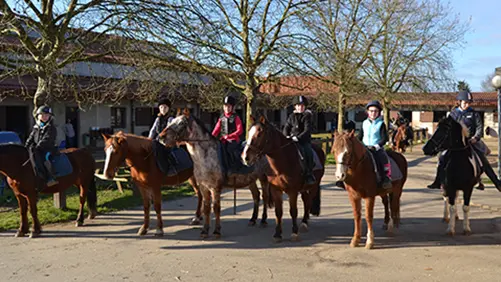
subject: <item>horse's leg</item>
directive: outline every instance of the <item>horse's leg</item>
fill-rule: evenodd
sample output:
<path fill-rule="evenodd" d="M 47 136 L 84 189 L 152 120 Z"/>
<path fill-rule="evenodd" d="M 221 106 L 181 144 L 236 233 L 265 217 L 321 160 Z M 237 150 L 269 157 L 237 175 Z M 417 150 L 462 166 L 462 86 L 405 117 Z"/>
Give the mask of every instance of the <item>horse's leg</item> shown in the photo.
<path fill-rule="evenodd" d="M 163 228 L 162 212 L 161 209 L 162 202 L 161 187 L 159 186 L 155 186 L 157 187 L 152 187 L 152 191 L 154 206 L 157 218 L 157 227 L 154 236 L 161 237 L 164 235 Z"/>
<path fill-rule="evenodd" d="M 248 223 L 249 226 L 255 226 L 258 217 L 259 209 L 260 193 L 258 188 L 256 184 L 256 182 L 252 182 L 249 186 L 249 190 L 251 191 L 252 196 L 254 205 L 253 206 L 253 211 L 252 216 Z"/>
<path fill-rule="evenodd" d="M 311 194 L 307 191 L 303 191 L 302 193 L 301 191 L 301 196 L 303 203 L 304 209 L 304 213 L 302 221 L 300 227 L 300 231 L 303 232 L 307 232 L 308 230 L 308 224 L 309 216 L 311 208 Z"/>
<path fill-rule="evenodd" d="M 352 205 L 353 212 L 354 218 L 354 234 L 350 244 L 351 247 L 356 247 L 358 246 L 361 239 L 361 198 L 355 198 L 354 196 L 350 195 L 350 201 Z"/>
<path fill-rule="evenodd" d="M 220 200 L 221 196 L 221 188 L 223 187 L 218 187 L 212 192 L 213 198 L 213 207 L 215 215 L 215 228 L 213 234 L 216 238 L 220 238 L 221 236 L 221 204 Z"/>
<path fill-rule="evenodd" d="M 470 207 L 469 207 L 471 196 L 473 189 L 473 187 L 470 187 L 472 188 L 468 191 L 464 191 L 463 194 L 464 203 L 463 208 L 464 217 L 463 222 L 464 235 L 470 235 L 471 233 L 470 223 L 469 214 Z"/>
<path fill-rule="evenodd" d="M 282 191 L 279 189 L 275 187 L 270 187 L 275 206 L 276 224 L 275 233 L 273 237 L 276 243 L 277 242 L 281 242 L 282 240 L 282 224 L 283 208 Z"/>
<path fill-rule="evenodd" d="M 32 217 L 33 223 L 33 229 L 30 235 L 30 238 L 34 238 L 39 236 L 40 235 L 42 231 L 40 222 L 38 217 L 37 208 L 37 196 L 35 195 L 31 195 L 26 199 L 29 206 L 30 213 Z"/>
<path fill-rule="evenodd" d="M 204 225 L 201 232 L 201 238 L 207 238 L 209 235 L 210 222 L 211 218 L 210 216 L 211 208 L 211 194 L 210 190 L 206 187 L 200 187 L 203 198 L 203 205 L 204 221 Z"/>
<path fill-rule="evenodd" d="M 18 202 L 19 207 L 20 219 L 21 219 L 19 228 L 15 235 L 15 237 L 23 237 L 27 234 L 29 233 L 29 226 L 27 214 L 28 208 L 28 203 L 25 197 L 19 193 L 15 193 L 16 198 Z"/>
<path fill-rule="evenodd" d="M 375 197 L 369 197 L 365 199 L 365 204 L 366 214 L 365 212 L 367 227 L 368 231 L 367 232 L 367 239 L 365 247 L 367 249 L 372 249 L 374 244 L 374 238 L 373 221 L 374 207 L 375 201 Z"/>
<path fill-rule="evenodd" d="M 449 211 L 448 198 L 447 196 L 443 196 L 444 208 L 443 212 L 443 217 L 442 222 L 449 223 L 449 216 L 450 218 Z"/>
<path fill-rule="evenodd" d="M 385 194 L 381 196 L 385 211 L 384 223 L 382 227 L 383 230 L 388 230 L 388 226 L 390 219 L 389 201 L 388 197 L 390 196 L 387 194 Z"/>
<path fill-rule="evenodd" d="M 451 236 L 454 236 L 455 234 L 456 212 L 457 214 L 455 203 L 456 196 L 456 192 L 455 191 L 452 193 L 448 193 L 448 202 L 450 206 L 449 211 L 450 209 L 450 219 L 447 231 L 447 234 Z"/>
<path fill-rule="evenodd" d="M 259 179 L 262 189 L 263 207 L 263 211 L 261 220 L 260 225 L 262 227 L 266 227 L 267 225 L 267 209 L 269 201 L 270 193 L 269 188 L 270 190 L 270 185 L 266 178 L 266 177 Z"/>
<path fill-rule="evenodd" d="M 140 184 L 136 182 L 136 186 L 140 188 L 139 189 L 143 199 L 143 211 L 144 215 L 143 224 L 138 231 L 137 235 L 142 236 L 147 234 L 149 228 L 150 214 L 150 194 L 143 185 Z"/>
<path fill-rule="evenodd" d="M 195 192 L 196 193 L 198 202 L 197 203 L 197 207 L 196 211 L 195 216 L 191 221 L 191 225 L 198 225 L 203 219 L 201 213 L 201 209 L 202 205 L 203 197 L 197 184 L 194 177 L 192 177 L 188 180 Z"/>
<path fill-rule="evenodd" d="M 79 185 L 80 192 L 79 197 L 79 210 L 77 218 L 75 225 L 77 227 L 82 226 L 84 223 L 84 209 L 86 198 L 86 191 L 82 185 Z"/>
<path fill-rule="evenodd" d="M 295 192 L 288 193 L 290 209 L 290 214 L 292 221 L 292 229 L 291 240 L 294 241 L 298 241 L 299 237 L 298 233 L 299 229 L 297 223 L 297 216 L 298 212 L 297 205 L 298 193 L 294 191 Z"/>

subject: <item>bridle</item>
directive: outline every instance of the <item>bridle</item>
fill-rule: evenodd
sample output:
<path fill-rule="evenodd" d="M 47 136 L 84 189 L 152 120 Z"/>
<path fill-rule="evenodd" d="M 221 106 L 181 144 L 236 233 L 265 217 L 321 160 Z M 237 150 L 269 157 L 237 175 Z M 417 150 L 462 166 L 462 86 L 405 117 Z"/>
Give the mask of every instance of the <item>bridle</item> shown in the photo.
<path fill-rule="evenodd" d="M 184 135 L 184 134 L 187 129 L 188 125 L 188 121 L 184 120 L 182 122 L 183 128 L 182 126 L 182 130 L 177 130 L 173 128 L 175 127 L 169 126 L 165 129 L 165 133 L 170 130 L 170 131 L 174 132 L 174 141 L 179 142 L 208 142 L 212 140 L 211 138 L 205 139 L 187 139 L 179 138 Z"/>
<path fill-rule="evenodd" d="M 256 157 L 257 159 L 265 155 L 268 155 L 273 154 L 268 150 L 266 150 L 264 149 L 266 144 L 268 144 L 270 139 L 268 135 L 269 130 L 266 125 L 261 124 L 261 125 L 264 129 L 265 139 L 263 148 L 259 148 L 258 146 L 248 143 L 244 144 L 246 148 L 250 148 L 256 151 Z M 280 150 L 296 142 L 292 141 L 290 141 L 285 144 L 281 146 L 277 149 L 275 150 Z"/>
<path fill-rule="evenodd" d="M 354 162 L 355 156 L 356 158 L 355 150 L 355 146 L 354 142 L 350 140 L 351 144 L 351 150 L 352 154 L 350 154 L 349 162 L 342 162 L 336 163 L 348 167 L 346 168 L 354 169 L 363 161 L 364 161 L 367 155 L 368 151 L 368 150 L 366 147 L 362 157 Z"/>

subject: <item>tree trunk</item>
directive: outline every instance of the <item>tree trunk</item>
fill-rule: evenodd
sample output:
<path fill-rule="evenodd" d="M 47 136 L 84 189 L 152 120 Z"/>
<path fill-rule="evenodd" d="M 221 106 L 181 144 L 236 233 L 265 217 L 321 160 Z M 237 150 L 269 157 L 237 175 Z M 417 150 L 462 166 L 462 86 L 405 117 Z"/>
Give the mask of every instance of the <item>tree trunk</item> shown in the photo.
<path fill-rule="evenodd" d="M 248 137 L 248 133 L 251 125 L 252 125 L 252 118 L 251 118 L 254 114 L 256 109 L 255 102 L 254 98 L 257 91 L 257 89 L 253 86 L 248 85 L 244 91 L 244 95 L 246 96 L 246 130 L 246 138 Z"/>
<path fill-rule="evenodd" d="M 338 124 L 337 129 L 338 133 L 342 133 L 344 124 L 344 117 L 345 99 L 346 101 L 345 95 L 340 92 L 338 98 Z"/>
<path fill-rule="evenodd" d="M 386 126 L 387 129 L 389 129 L 390 116 L 390 112 L 389 103 L 383 100 L 382 107 L 383 105 L 383 114 L 384 122 Z"/>
<path fill-rule="evenodd" d="M 49 102 L 50 98 L 50 86 L 51 82 L 49 76 L 45 75 L 39 75 L 37 79 L 37 89 L 33 99 L 34 109 L 33 115 L 35 115 L 36 110 L 41 106 Z"/>

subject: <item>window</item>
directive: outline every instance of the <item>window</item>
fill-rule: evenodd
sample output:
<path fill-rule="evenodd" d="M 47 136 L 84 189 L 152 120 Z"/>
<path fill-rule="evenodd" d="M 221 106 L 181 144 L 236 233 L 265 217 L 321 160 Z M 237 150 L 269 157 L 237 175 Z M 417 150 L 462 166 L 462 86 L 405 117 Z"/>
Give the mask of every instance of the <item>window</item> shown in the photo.
<path fill-rule="evenodd" d="M 362 111 L 357 111 L 355 114 L 355 122 L 362 122 L 367 118 L 367 114 L 366 114 L 365 110 L 360 110 Z"/>
<path fill-rule="evenodd" d="M 434 111 L 433 114 L 433 122 L 439 122 L 441 119 L 446 117 L 447 113 L 446 111 Z"/>
<path fill-rule="evenodd" d="M 126 108 L 124 107 L 112 107 L 111 110 L 111 117 L 110 124 L 112 128 L 125 128 L 126 126 Z"/>
<path fill-rule="evenodd" d="M 138 126 L 152 126 L 153 123 L 158 113 L 158 109 L 154 108 L 140 107 L 136 108 L 135 109 L 135 125 Z"/>

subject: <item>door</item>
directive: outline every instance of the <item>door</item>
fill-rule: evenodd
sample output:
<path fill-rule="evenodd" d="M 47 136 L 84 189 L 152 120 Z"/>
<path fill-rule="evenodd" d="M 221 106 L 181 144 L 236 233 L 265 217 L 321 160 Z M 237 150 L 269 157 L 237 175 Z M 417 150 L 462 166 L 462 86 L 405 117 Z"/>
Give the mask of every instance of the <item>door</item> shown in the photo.
<path fill-rule="evenodd" d="M 79 108 L 77 107 L 66 107 L 65 120 L 65 124 L 69 119 L 71 124 L 72 124 L 75 131 L 76 141 L 75 147 L 79 146 L 80 137 L 79 130 L 79 122 L 80 124 L 79 117 Z"/>

